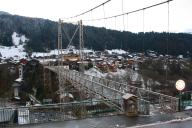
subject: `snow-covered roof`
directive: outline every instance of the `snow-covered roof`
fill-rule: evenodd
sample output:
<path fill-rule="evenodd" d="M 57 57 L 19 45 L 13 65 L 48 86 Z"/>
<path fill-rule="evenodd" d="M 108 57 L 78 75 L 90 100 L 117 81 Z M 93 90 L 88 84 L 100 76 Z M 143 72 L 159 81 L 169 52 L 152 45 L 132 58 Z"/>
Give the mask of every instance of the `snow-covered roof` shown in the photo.
<path fill-rule="evenodd" d="M 179 59 L 183 59 L 183 55 L 178 55 L 177 58 Z"/>
<path fill-rule="evenodd" d="M 124 99 L 128 99 L 132 97 L 138 97 L 132 94 L 126 93 L 128 94 L 123 95 L 122 98 Z"/>
<path fill-rule="evenodd" d="M 101 77 L 105 77 L 107 75 L 101 72 L 97 69 L 96 68 L 92 68 L 90 69 L 86 71 L 85 70 L 85 74 L 86 74 L 94 76 L 101 78 Z"/>
<path fill-rule="evenodd" d="M 18 82 L 22 82 L 22 78 L 19 78 L 14 81 Z"/>
<path fill-rule="evenodd" d="M 113 49 L 111 50 L 106 50 L 109 54 L 116 53 L 117 54 L 121 54 L 119 55 L 123 54 L 126 54 L 127 52 L 121 49 Z"/>
<path fill-rule="evenodd" d="M 192 106 L 187 106 L 186 105 L 185 110 L 191 110 L 192 108 Z"/>
<path fill-rule="evenodd" d="M 68 97 L 73 99 L 75 97 L 70 93 L 65 93 L 60 95 L 62 96 L 60 97 Z"/>
<path fill-rule="evenodd" d="M 20 100 L 21 98 L 17 96 L 13 98 L 16 98 L 14 99 Z"/>
<path fill-rule="evenodd" d="M 94 53 L 94 51 L 89 49 L 83 49 L 83 52 L 86 53 L 92 53 L 90 52 Z"/>

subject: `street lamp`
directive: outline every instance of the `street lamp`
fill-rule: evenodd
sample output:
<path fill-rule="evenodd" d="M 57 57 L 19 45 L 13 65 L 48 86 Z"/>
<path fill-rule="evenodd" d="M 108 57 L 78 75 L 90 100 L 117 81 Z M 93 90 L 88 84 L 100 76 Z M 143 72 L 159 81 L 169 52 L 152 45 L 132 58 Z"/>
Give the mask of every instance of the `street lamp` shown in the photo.
<path fill-rule="evenodd" d="M 185 82 L 183 80 L 180 80 L 176 81 L 176 85 L 175 83 L 176 88 L 179 92 L 179 112 L 181 109 L 181 105 L 182 101 L 181 103 L 182 98 L 181 100 L 182 96 L 181 98 L 181 92 L 185 87 Z"/>

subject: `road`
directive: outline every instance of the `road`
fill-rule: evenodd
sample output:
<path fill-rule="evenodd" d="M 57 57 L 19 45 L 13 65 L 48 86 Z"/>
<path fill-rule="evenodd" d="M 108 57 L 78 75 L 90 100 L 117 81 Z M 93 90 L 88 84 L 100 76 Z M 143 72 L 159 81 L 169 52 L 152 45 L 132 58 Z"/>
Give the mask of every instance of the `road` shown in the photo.
<path fill-rule="evenodd" d="M 40 124 L 25 125 L 14 127 L 17 128 L 192 128 L 192 111 L 188 111 L 184 112 L 180 112 L 173 114 L 167 114 L 148 116 L 129 117 L 122 115 L 110 116 L 94 118 L 90 118 L 79 120 L 75 120 L 59 122 L 52 122 Z"/>
<path fill-rule="evenodd" d="M 139 125 L 142 125 L 157 122 L 161 121 L 162 122 L 169 120 L 172 120 L 174 117 L 171 115 L 152 116 L 147 116 L 131 117 L 127 117 L 122 115 L 120 116 L 112 116 L 93 118 L 89 118 L 81 120 L 77 120 L 58 122 L 46 123 L 42 124 L 38 124 L 22 126 L 14 127 L 17 128 L 118 128 L 116 127 L 122 128 Z"/>
<path fill-rule="evenodd" d="M 164 122 L 162 122 L 150 124 L 138 126 L 126 127 L 129 128 L 192 128 L 192 118 L 185 120 L 175 120 Z"/>

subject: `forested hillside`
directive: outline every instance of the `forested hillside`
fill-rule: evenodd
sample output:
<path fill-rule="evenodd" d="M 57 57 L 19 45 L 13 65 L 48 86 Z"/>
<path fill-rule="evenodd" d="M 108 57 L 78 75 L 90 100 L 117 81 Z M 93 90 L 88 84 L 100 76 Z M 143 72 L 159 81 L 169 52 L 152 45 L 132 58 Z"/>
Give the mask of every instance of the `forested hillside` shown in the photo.
<path fill-rule="evenodd" d="M 97 50 L 121 48 L 125 50 L 139 51 L 143 51 L 149 49 L 154 50 L 165 55 L 167 46 L 168 48 L 168 53 L 174 55 L 183 54 L 185 55 L 188 51 L 192 54 L 192 34 L 182 33 L 169 33 L 171 34 L 166 33 L 148 32 L 144 34 L 142 33 L 121 32 L 113 30 L 107 30 L 104 28 L 99 28 L 87 26 L 84 26 L 84 31 L 85 47 L 90 48 Z M 12 44 L 12 35 L 14 31 L 20 34 L 24 34 L 29 40 L 26 46 L 27 49 L 33 51 L 44 51 L 50 48 L 53 49 L 57 48 L 57 22 L 51 21 L 46 19 L 32 18 L 24 17 L 15 15 L 11 15 L 7 13 L 0 13 L 0 45 L 10 46 L 14 44 Z M 62 27 L 63 31 L 66 30 L 65 31 L 70 38 L 73 34 L 77 26 L 70 24 L 64 24 Z M 69 42 L 65 33 L 63 32 L 63 47 L 65 48 Z M 76 35 L 72 45 L 78 46 L 79 41 L 78 40 L 78 35 Z"/>

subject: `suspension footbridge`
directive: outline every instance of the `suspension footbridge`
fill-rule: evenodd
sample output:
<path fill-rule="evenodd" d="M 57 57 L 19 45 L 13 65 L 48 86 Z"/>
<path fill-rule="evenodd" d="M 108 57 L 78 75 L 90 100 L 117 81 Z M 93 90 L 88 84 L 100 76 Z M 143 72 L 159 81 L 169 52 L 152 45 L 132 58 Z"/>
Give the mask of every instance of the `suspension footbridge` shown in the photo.
<path fill-rule="evenodd" d="M 114 106 L 116 108 L 121 111 L 125 111 L 123 109 L 123 103 L 116 103 L 115 99 L 121 99 L 122 102 L 123 100 L 123 95 L 127 94 L 131 94 L 137 97 L 138 97 L 138 109 L 140 113 L 147 113 L 150 109 L 150 105 L 152 105 L 157 109 L 162 112 L 168 113 L 173 112 L 177 112 L 178 110 L 178 98 L 177 98 L 159 93 L 129 85 L 110 80 L 89 75 L 80 72 L 67 69 L 61 66 L 53 66 L 49 67 L 45 67 L 48 69 L 56 73 L 60 76 L 61 80 L 60 82 L 64 82 L 64 80 L 66 80 L 71 81 L 72 85 L 79 89 L 95 95 L 100 98 L 108 100 L 110 105 Z"/>

